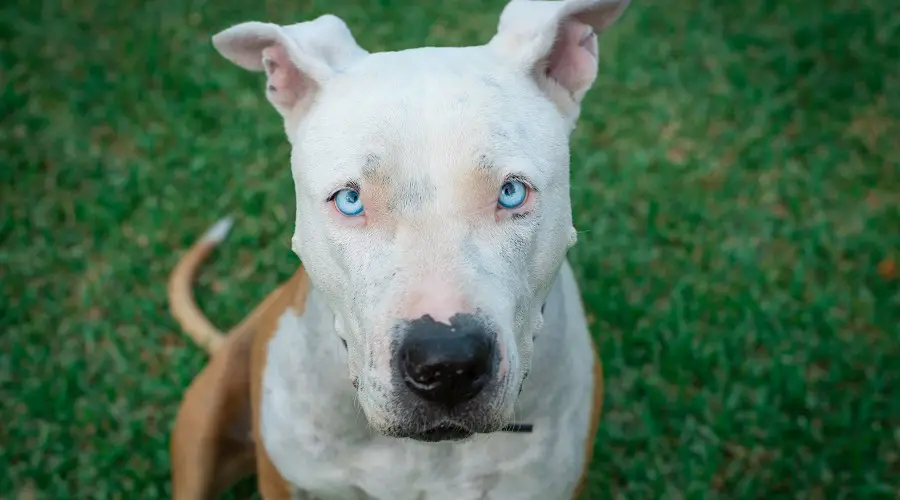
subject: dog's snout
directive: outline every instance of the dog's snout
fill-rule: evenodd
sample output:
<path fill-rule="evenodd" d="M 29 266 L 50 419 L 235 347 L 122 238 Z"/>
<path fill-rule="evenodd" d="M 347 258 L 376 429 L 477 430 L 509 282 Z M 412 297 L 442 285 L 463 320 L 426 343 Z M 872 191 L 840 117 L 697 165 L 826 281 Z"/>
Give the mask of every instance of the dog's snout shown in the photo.
<path fill-rule="evenodd" d="M 449 324 L 434 321 L 430 316 L 425 316 L 410 323 L 398 352 L 399 371 L 407 387 L 423 399 L 450 407 L 463 403 L 475 397 L 489 382 L 496 368 L 494 338 L 481 322 L 471 315 L 455 315 Z"/>

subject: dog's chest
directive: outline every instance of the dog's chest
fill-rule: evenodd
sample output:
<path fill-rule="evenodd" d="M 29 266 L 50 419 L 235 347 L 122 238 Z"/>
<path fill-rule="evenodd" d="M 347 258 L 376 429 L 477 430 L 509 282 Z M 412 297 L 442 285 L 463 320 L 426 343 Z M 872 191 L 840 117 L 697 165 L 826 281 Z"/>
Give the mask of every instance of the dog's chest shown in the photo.
<path fill-rule="evenodd" d="M 471 442 L 458 444 L 430 444 L 352 433 L 338 434 L 332 429 L 316 429 L 318 437 L 292 427 L 286 420 L 270 423 L 266 441 L 267 451 L 286 479 L 306 496 L 298 494 L 297 498 L 323 500 L 476 500 L 484 499 L 561 500 L 569 499 L 580 466 L 570 458 L 580 454 L 581 449 L 574 441 L 568 446 L 562 446 L 546 432 L 529 435 L 505 435 L 482 437 Z"/>
<path fill-rule="evenodd" d="M 542 457 L 538 446 L 516 446 L 520 453 L 510 456 L 505 453 L 497 453 L 497 449 L 511 449 L 508 445 L 491 438 L 483 439 L 481 443 L 428 445 L 401 441 L 390 442 L 385 438 L 343 442 L 340 436 L 330 435 L 333 445 L 316 453 L 304 448 L 305 439 L 285 433 L 279 440 L 272 435 L 270 455 L 281 468 L 285 478 L 307 497 L 319 500 L 446 500 L 507 499 L 561 500 L 560 491 L 569 491 L 570 474 L 554 462 L 546 469 L 538 465 L 548 463 Z M 281 447 L 274 441 L 281 441 Z"/>
<path fill-rule="evenodd" d="M 348 379 L 340 343 L 315 341 L 322 338 L 323 332 L 308 332 L 310 320 L 287 314 L 279 320 L 279 331 L 269 342 L 267 363 L 263 379 L 263 402 L 260 413 L 262 438 L 268 454 L 285 479 L 305 493 L 296 498 L 323 500 L 462 500 L 492 499 L 551 500 L 569 498 L 578 476 L 586 417 L 580 407 L 573 407 L 570 414 L 534 420 L 536 431 L 531 434 L 498 434 L 480 437 L 468 442 L 429 444 L 384 437 L 369 429 Z"/>

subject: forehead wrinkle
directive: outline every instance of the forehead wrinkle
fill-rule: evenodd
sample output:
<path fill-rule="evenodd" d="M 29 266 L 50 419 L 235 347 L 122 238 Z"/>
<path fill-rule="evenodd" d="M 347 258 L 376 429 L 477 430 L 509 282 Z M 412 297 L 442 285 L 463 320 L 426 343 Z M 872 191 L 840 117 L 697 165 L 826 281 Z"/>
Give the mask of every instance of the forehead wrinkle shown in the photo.
<path fill-rule="evenodd" d="M 364 155 L 363 175 L 365 175 L 371 171 L 377 168 L 380 163 L 380 158 L 376 153 L 369 152 Z"/>
<path fill-rule="evenodd" d="M 385 167 L 379 156 L 372 153 L 368 153 L 364 155 L 363 165 L 361 171 L 361 177 L 366 183 L 384 188 L 388 187 L 391 180 L 390 172 Z"/>
<path fill-rule="evenodd" d="M 490 171 L 495 170 L 496 166 L 492 160 L 487 154 L 482 153 L 478 155 L 478 158 L 476 164 L 476 168 L 481 171 Z"/>
<path fill-rule="evenodd" d="M 394 187 L 388 202 L 388 210 L 394 212 L 400 212 L 405 214 L 418 212 L 426 205 L 429 199 L 433 199 L 437 189 L 434 183 L 426 176 L 418 176 L 410 178 L 398 178 L 394 183 Z"/>
<path fill-rule="evenodd" d="M 362 190 L 371 192 L 387 212 L 405 214 L 410 212 L 414 213 L 421 210 L 428 200 L 433 198 L 437 188 L 434 183 L 425 172 L 411 170 L 400 165 L 391 165 L 374 155 L 368 155 L 366 164 L 362 170 L 362 177 L 365 184 Z"/>

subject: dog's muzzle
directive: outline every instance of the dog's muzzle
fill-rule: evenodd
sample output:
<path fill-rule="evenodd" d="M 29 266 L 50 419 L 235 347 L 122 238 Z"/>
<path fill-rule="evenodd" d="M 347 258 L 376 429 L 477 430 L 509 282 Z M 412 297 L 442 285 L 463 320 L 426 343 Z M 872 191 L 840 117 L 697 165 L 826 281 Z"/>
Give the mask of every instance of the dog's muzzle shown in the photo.
<path fill-rule="evenodd" d="M 495 389 L 499 363 L 499 351 L 496 334 L 478 317 L 468 314 L 456 314 L 448 323 L 438 322 L 428 315 L 406 323 L 400 332 L 394 350 L 394 373 L 395 387 L 402 388 L 397 399 L 408 419 L 396 432 L 401 436 L 429 442 L 466 439 L 475 433 L 488 431 L 489 402 Z"/>
<path fill-rule="evenodd" d="M 440 323 L 427 316 L 411 322 L 397 352 L 398 370 L 406 387 L 419 398 L 449 410 L 476 397 L 496 375 L 498 361 L 495 336 L 471 315 L 455 315 L 450 324 Z"/>
<path fill-rule="evenodd" d="M 408 420 L 391 431 L 391 435 L 429 442 L 463 440 L 477 433 L 492 432 L 499 430 L 507 432 L 531 432 L 531 424 L 510 423 L 498 429 L 490 406 L 497 396 L 500 353 L 497 334 L 486 325 L 490 323 L 472 314 L 457 314 L 447 323 L 439 322 L 427 315 L 405 324 L 394 347 L 393 364 L 395 387 L 403 387 L 396 400 Z"/>

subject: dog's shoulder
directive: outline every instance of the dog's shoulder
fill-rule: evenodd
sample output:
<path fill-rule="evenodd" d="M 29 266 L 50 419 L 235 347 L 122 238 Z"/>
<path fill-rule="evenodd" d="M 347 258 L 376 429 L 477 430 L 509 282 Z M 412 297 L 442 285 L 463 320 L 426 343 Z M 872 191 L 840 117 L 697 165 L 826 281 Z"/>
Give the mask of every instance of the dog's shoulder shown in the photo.
<path fill-rule="evenodd" d="M 260 476 L 260 487 L 267 491 L 267 498 L 289 498 L 287 485 L 273 469 L 267 468 L 268 459 L 259 443 L 257 424 L 259 388 L 265 357 L 265 347 L 275 331 L 278 318 L 288 307 L 297 314 L 302 314 L 309 291 L 309 282 L 301 266 L 292 277 L 272 292 L 238 325 L 229 332 L 221 348 L 217 350 L 208 363 L 192 382 L 186 392 L 173 429 L 172 448 L 174 491 L 176 498 L 203 498 L 222 491 L 242 477 L 257 472 Z"/>
<path fill-rule="evenodd" d="M 241 346 L 245 346 L 245 342 L 251 344 L 261 335 L 266 338 L 271 337 L 270 327 L 276 322 L 285 309 L 290 308 L 297 314 L 301 315 L 305 310 L 306 302 L 309 296 L 310 284 L 305 269 L 301 265 L 291 277 L 267 295 L 261 303 L 240 323 L 232 329 L 228 336 L 228 342 L 236 342 Z"/>
<path fill-rule="evenodd" d="M 263 301 L 240 323 L 229 332 L 222 350 L 216 355 L 225 359 L 227 364 L 238 373 L 246 373 L 252 376 L 261 365 L 254 366 L 255 362 L 264 362 L 264 359 L 253 359 L 267 344 L 277 329 L 277 323 L 282 314 L 289 308 L 296 314 L 300 315 L 304 312 L 310 286 L 305 271 L 301 265 L 289 279 L 267 295 Z"/>
<path fill-rule="evenodd" d="M 268 345 L 276 332 L 279 319 L 289 310 L 296 315 L 302 315 L 305 311 L 310 289 L 310 284 L 304 269 L 300 267 L 291 278 L 270 295 L 259 308 L 261 312 L 255 320 L 248 322 L 247 328 L 251 331 L 252 339 L 249 359 L 250 371 L 250 404 L 252 411 L 252 433 L 256 445 L 257 481 L 260 493 L 264 498 L 279 499 L 289 499 L 292 495 L 290 485 L 275 467 L 263 444 L 260 431 L 260 414 L 263 377 L 267 361 Z"/>

